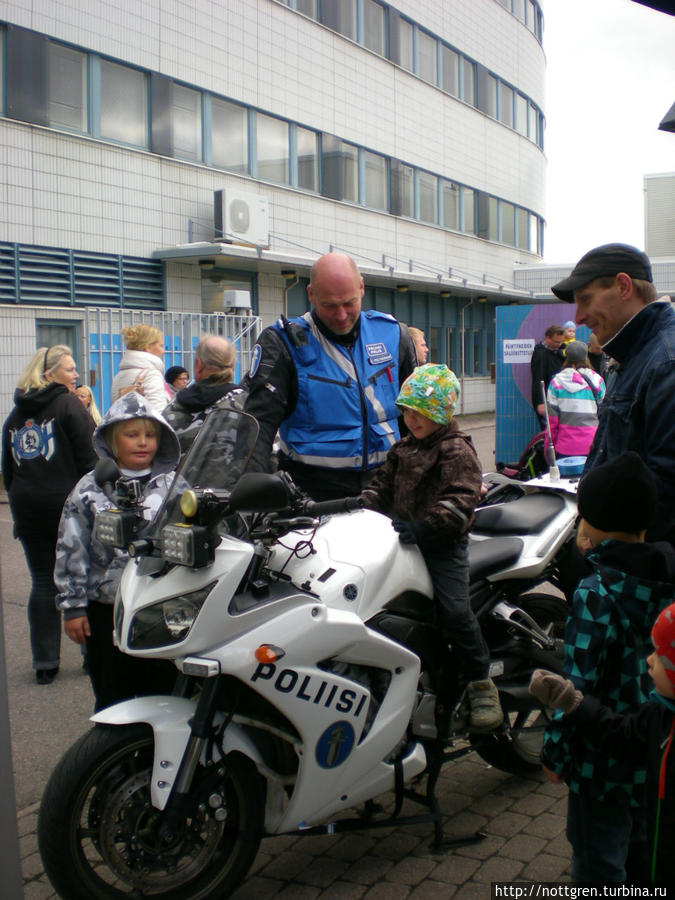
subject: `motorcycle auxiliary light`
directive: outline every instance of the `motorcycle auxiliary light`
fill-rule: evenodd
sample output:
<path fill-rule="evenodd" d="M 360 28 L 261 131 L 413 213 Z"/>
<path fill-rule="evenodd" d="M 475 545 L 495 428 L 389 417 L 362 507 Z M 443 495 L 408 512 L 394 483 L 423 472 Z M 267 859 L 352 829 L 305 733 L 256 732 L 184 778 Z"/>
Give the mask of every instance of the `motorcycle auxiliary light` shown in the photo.
<path fill-rule="evenodd" d="M 129 631 L 128 643 L 129 649 L 144 650 L 180 643 L 186 639 L 205 601 L 217 582 L 215 581 L 196 591 L 167 599 L 139 610 L 132 619 Z"/>
<path fill-rule="evenodd" d="M 119 548 L 126 548 L 134 539 L 137 535 L 140 527 L 144 523 L 144 519 L 140 517 L 135 513 L 128 510 L 121 510 L 114 507 L 96 514 L 94 529 L 94 536 L 100 543 Z"/>
<path fill-rule="evenodd" d="M 203 526 L 191 525 L 187 523 L 176 523 L 163 527 L 161 535 L 161 553 L 163 558 L 169 562 L 192 568 L 199 568 L 210 564 L 213 560 L 213 552 L 207 528 Z"/>

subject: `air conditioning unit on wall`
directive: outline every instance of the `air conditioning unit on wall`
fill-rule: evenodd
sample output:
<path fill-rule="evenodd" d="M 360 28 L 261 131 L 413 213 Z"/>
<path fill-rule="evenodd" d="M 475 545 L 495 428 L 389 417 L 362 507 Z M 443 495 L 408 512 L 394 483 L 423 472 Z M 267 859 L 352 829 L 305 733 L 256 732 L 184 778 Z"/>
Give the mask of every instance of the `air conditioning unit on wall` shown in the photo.
<path fill-rule="evenodd" d="M 214 191 L 214 217 L 215 239 L 227 242 L 269 246 L 269 238 L 267 198 L 230 189 Z"/>

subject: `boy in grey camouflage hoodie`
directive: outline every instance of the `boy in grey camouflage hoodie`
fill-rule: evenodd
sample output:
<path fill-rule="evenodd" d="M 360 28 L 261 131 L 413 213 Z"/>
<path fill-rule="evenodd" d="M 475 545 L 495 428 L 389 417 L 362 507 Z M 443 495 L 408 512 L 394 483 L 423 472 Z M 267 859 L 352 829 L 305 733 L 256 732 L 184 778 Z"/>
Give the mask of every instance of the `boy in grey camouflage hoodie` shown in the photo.
<path fill-rule="evenodd" d="M 65 502 L 59 526 L 54 577 L 58 592 L 55 603 L 64 612 L 64 627 L 67 635 L 78 644 L 86 644 L 88 666 L 94 692 L 96 710 L 135 695 L 170 691 L 176 674 L 174 666 L 166 661 L 143 660 L 123 654 L 113 644 L 113 604 L 120 578 L 129 558 L 126 551 L 103 544 L 94 536 L 95 514 L 114 505 L 96 483 L 93 471 L 83 476 L 73 489 Z M 119 466 L 122 479 L 135 479 L 141 483 L 144 518 L 151 519 L 161 504 L 172 481 L 172 473 L 180 458 L 180 446 L 174 431 L 140 394 L 132 392 L 123 396 L 111 406 L 93 436 L 94 449 L 100 458 L 113 458 Z"/>

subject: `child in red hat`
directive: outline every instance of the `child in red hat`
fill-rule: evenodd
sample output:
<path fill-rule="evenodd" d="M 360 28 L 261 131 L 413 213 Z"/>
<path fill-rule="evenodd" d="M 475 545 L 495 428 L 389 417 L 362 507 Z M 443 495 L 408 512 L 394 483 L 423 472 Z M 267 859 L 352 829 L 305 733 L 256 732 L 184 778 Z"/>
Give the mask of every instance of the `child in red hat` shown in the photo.
<path fill-rule="evenodd" d="M 647 766 L 647 820 L 650 851 L 649 870 L 649 884 L 656 886 L 675 886 L 675 752 L 672 748 L 675 725 L 675 603 L 662 610 L 654 624 L 651 634 L 654 651 L 646 659 L 653 686 L 649 701 L 634 712 L 623 715 L 615 713 L 593 696 L 581 694 L 569 679 L 545 670 L 536 670 L 532 675 L 530 690 L 546 707 L 563 710 L 564 715 L 561 722 L 577 731 L 591 735 L 601 748 L 609 749 L 636 766 Z"/>

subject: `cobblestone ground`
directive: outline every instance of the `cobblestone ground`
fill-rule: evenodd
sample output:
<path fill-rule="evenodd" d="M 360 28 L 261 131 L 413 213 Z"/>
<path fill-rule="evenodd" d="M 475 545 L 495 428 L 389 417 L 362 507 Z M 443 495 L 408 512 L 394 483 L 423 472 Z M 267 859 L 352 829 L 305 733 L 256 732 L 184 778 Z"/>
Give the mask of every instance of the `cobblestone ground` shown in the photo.
<path fill-rule="evenodd" d="M 512 776 L 485 765 L 475 753 L 445 765 L 438 787 L 438 795 L 444 816 L 446 838 L 482 831 L 487 836 L 482 841 L 441 853 L 430 850 L 432 831 L 430 824 L 360 831 L 330 836 L 283 836 L 264 839 L 247 881 L 233 894 L 234 900 L 265 900 L 272 897 L 293 900 L 403 900 L 409 898 L 456 898 L 460 900 L 489 900 L 491 882 L 569 882 L 570 849 L 564 835 L 567 788 L 551 784 L 538 773 L 528 777 Z M 25 884 L 25 900 L 45 900 L 56 897 L 42 869 L 35 836 L 38 804 L 23 811 L 19 816 L 22 865 Z M 416 815 L 423 811 L 419 805 L 406 801 L 401 815 Z M 394 802 L 390 794 L 379 799 L 383 806 Z"/>

